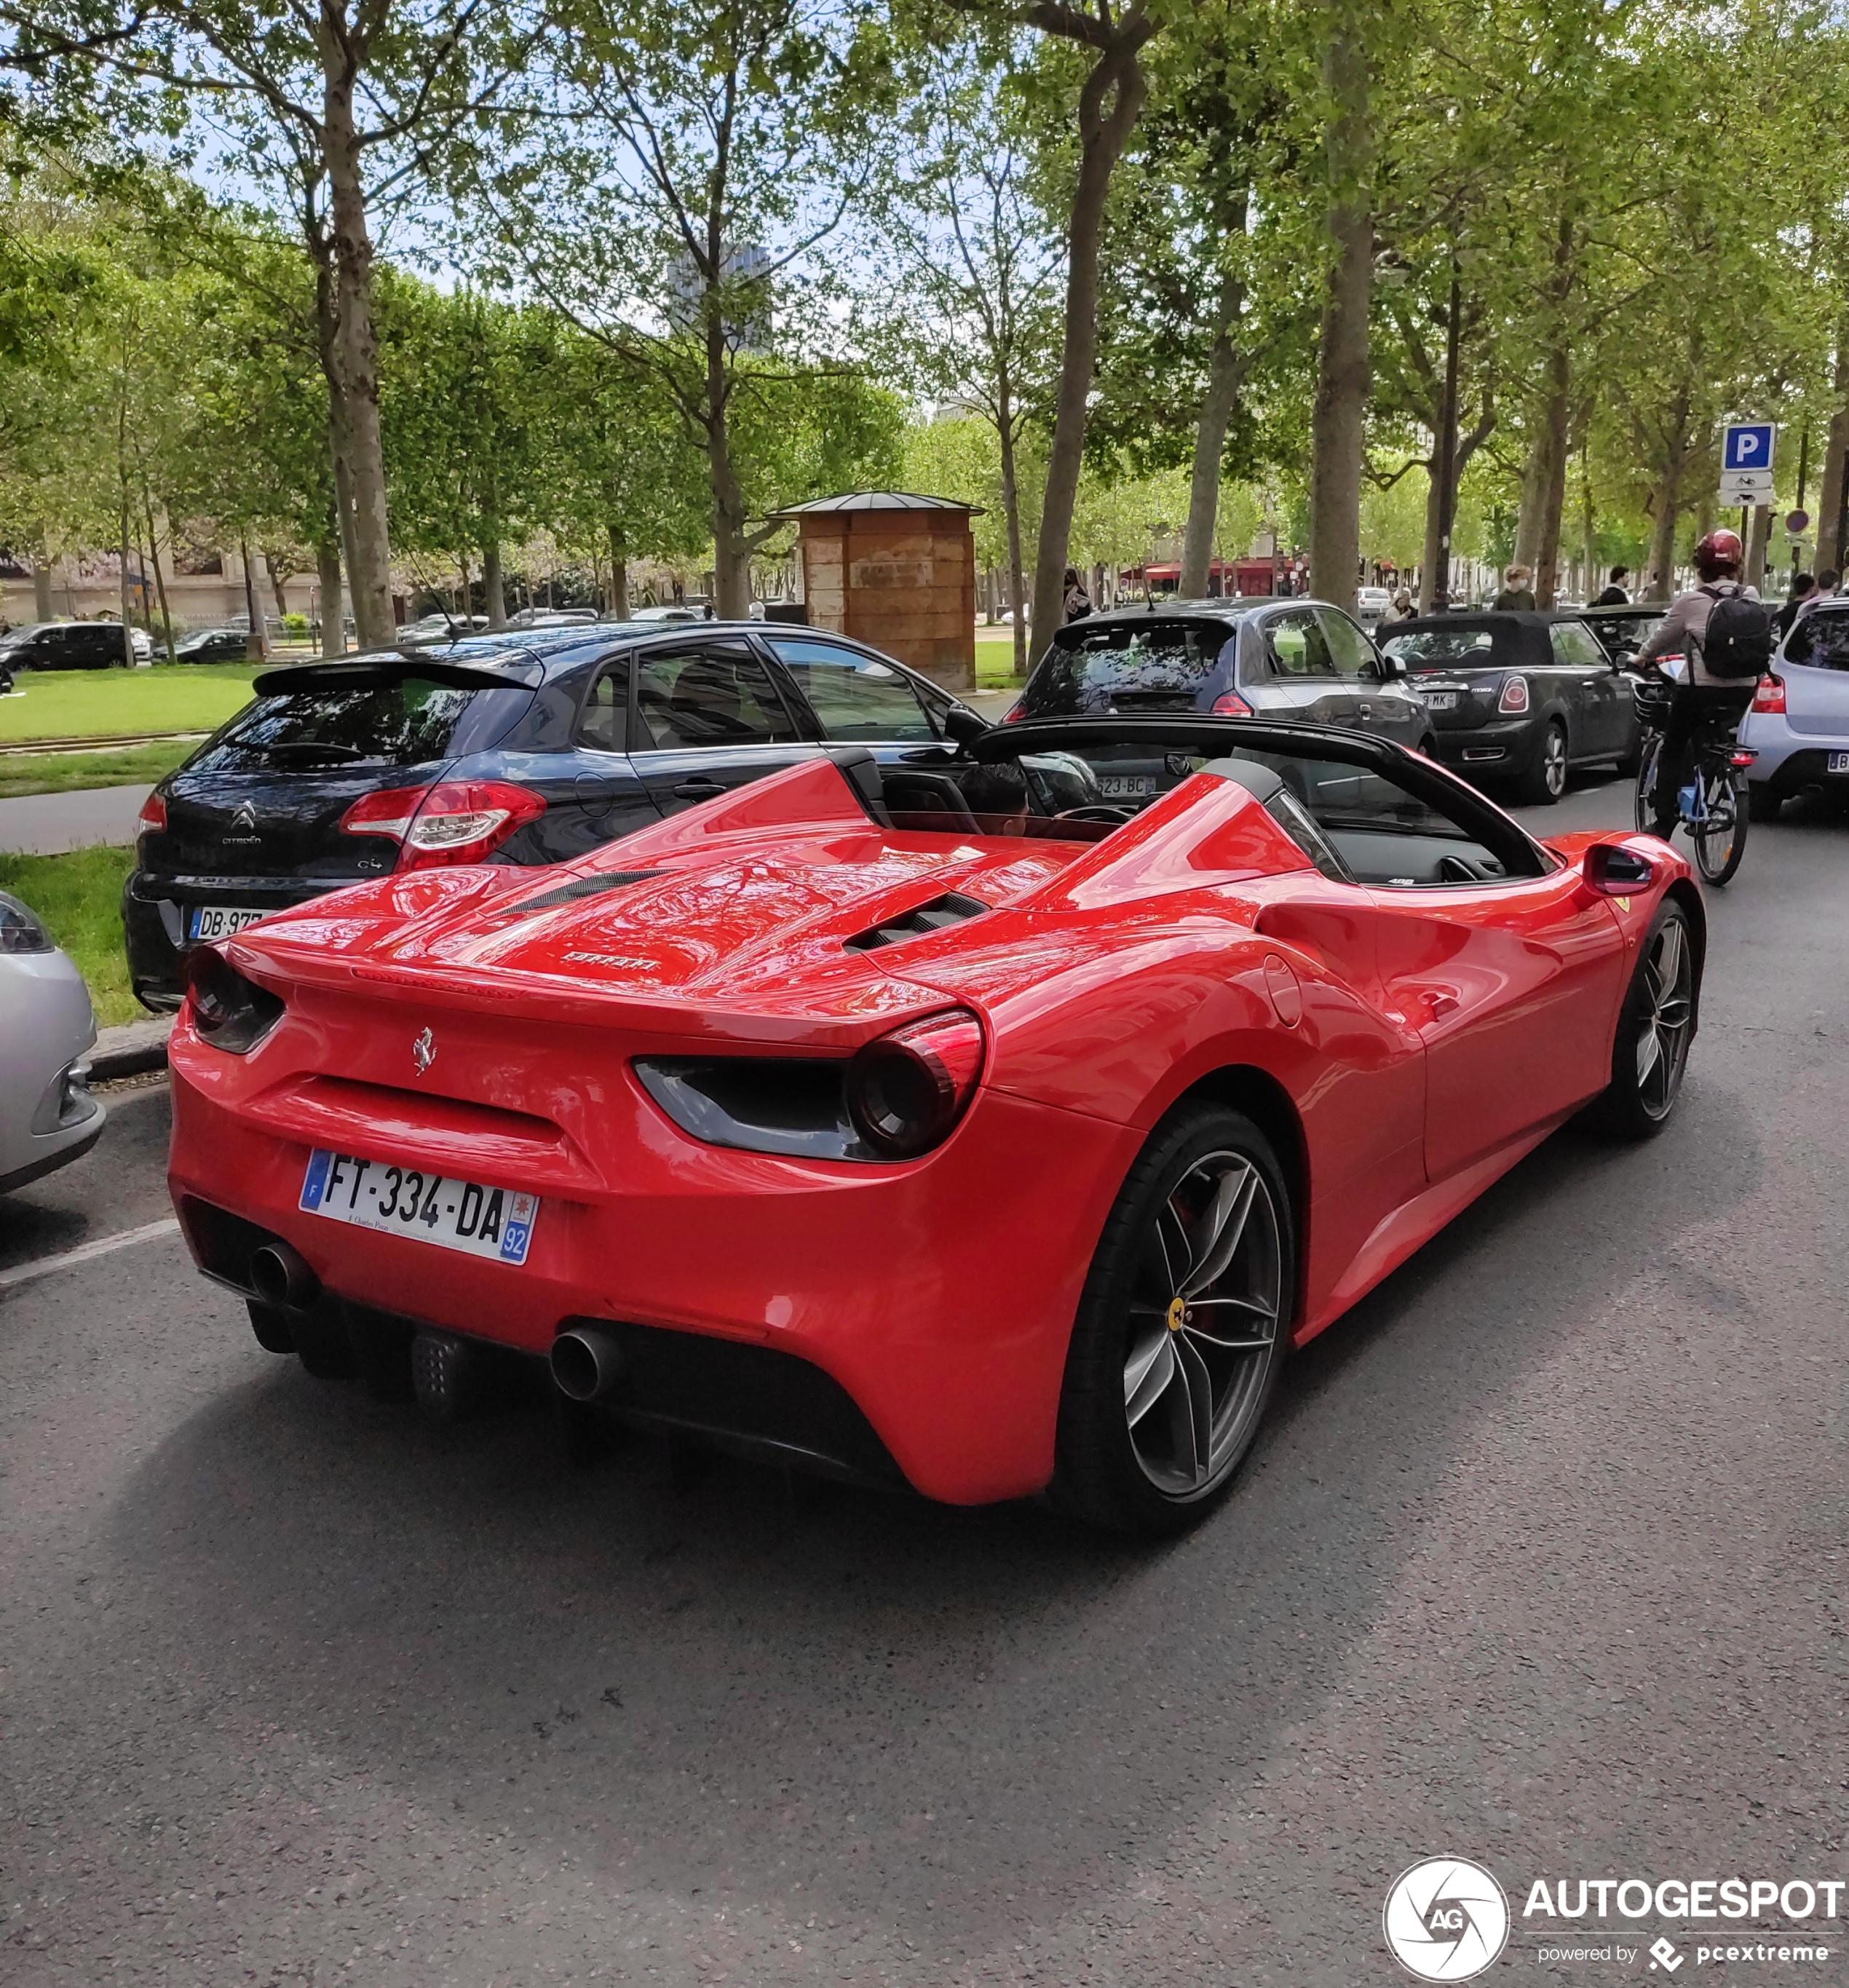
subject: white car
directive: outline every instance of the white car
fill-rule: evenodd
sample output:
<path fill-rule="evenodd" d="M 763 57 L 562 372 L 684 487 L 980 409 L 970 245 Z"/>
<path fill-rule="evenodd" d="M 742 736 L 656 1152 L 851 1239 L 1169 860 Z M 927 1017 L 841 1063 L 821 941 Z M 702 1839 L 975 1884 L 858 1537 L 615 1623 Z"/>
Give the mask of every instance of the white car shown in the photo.
<path fill-rule="evenodd" d="M 1358 588 L 1357 594 L 1356 617 L 1365 628 L 1371 628 L 1378 625 L 1391 606 L 1392 597 L 1391 591 L 1385 587 L 1367 586 Z"/>
<path fill-rule="evenodd" d="M 83 1060 L 97 1035 L 87 989 L 73 963 L 55 946 L 38 918 L 18 899 L 0 891 L 0 1192 L 17 1188 L 77 1158 L 96 1143 L 106 1124 L 106 1108 L 87 1089 L 88 1066 Z"/>

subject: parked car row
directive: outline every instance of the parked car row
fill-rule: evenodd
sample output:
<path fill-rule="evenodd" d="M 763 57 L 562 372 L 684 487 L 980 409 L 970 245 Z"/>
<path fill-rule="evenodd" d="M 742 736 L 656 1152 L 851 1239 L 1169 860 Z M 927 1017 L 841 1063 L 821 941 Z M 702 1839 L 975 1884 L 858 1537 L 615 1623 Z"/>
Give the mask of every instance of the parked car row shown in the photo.
<path fill-rule="evenodd" d="M 125 648 L 123 625 L 120 622 L 72 620 L 24 624 L 0 634 L 0 663 L 10 675 L 23 668 L 56 670 L 126 668 L 137 664 L 152 660 L 152 643 L 146 631 L 130 626 Z"/>

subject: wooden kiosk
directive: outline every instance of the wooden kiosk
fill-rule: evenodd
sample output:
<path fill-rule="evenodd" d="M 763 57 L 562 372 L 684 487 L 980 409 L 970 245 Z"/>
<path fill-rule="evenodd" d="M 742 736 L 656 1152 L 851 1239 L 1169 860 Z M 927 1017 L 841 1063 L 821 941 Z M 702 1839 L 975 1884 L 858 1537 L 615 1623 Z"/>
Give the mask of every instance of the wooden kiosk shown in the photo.
<path fill-rule="evenodd" d="M 808 623 L 865 641 L 956 691 L 973 688 L 975 572 L 971 519 L 978 507 L 935 496 L 884 491 L 847 494 L 790 506 L 772 516 L 797 523 Z"/>

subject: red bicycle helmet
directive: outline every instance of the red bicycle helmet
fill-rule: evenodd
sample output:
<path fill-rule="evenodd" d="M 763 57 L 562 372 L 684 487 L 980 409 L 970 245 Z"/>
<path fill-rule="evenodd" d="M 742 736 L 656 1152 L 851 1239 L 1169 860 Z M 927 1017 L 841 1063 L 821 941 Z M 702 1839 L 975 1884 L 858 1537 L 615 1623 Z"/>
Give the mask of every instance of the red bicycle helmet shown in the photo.
<path fill-rule="evenodd" d="M 1737 532 L 1724 529 L 1709 532 L 1694 547 L 1693 562 L 1702 571 L 1739 566 L 1744 562 L 1744 548 Z"/>

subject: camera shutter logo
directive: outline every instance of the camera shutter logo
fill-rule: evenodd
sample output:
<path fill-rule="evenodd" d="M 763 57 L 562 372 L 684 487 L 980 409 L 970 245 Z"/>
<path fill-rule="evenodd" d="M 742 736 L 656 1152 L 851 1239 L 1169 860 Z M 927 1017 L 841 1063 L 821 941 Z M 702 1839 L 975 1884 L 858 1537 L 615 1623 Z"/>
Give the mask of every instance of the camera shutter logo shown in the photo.
<path fill-rule="evenodd" d="M 1506 1946 L 1510 1925 L 1510 1907 L 1499 1883 L 1485 1868 L 1466 1859 L 1442 1857 L 1423 1860 L 1402 1873 L 1390 1889 L 1383 1915 L 1383 1932 L 1388 1949 L 1409 1973 L 1423 1980 L 1462 1983 L 1493 1965 Z"/>

